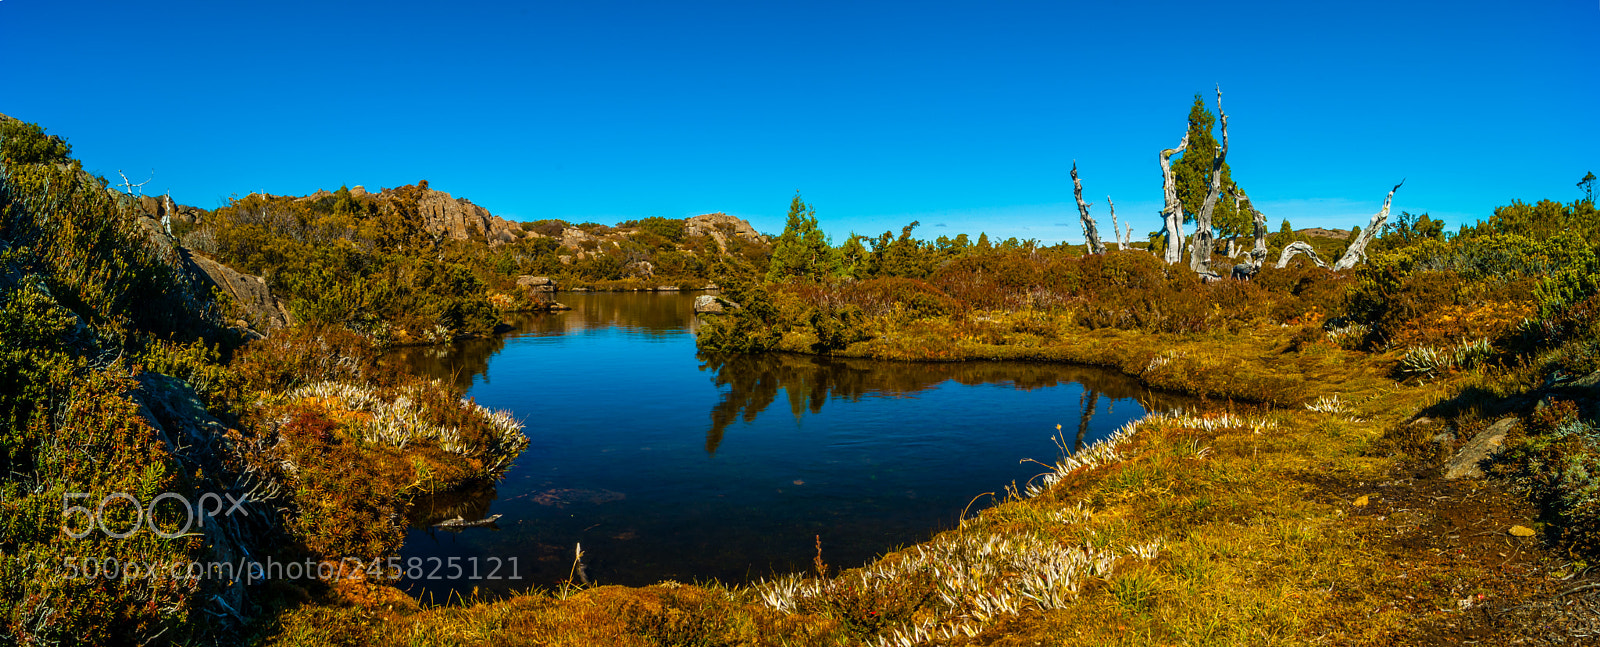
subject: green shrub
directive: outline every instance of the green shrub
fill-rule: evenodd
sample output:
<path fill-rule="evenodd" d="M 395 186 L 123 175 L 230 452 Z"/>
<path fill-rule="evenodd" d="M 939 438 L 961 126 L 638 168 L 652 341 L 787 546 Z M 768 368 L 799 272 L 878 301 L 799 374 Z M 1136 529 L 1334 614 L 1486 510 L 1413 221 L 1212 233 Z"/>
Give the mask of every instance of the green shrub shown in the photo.
<path fill-rule="evenodd" d="M 1578 553 L 1593 554 L 1600 550 L 1600 429 L 1580 418 L 1578 409 L 1571 402 L 1557 400 L 1527 421 L 1526 428 L 1514 431 L 1506 442 L 1506 451 L 1496 460 L 1492 472 L 1509 480 L 1518 489 L 1538 504 L 1563 544 Z"/>
<path fill-rule="evenodd" d="M 9 164 L 60 164 L 69 162 L 71 147 L 63 138 L 44 134 L 46 129 L 36 124 L 0 117 L 0 159 Z"/>

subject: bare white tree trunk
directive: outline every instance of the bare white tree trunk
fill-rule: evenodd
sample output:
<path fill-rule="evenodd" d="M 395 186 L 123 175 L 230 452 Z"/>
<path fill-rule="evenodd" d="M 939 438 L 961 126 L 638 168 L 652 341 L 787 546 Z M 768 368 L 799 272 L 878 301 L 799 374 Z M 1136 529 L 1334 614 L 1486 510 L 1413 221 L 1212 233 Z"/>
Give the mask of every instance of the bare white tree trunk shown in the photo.
<path fill-rule="evenodd" d="M 171 226 L 171 219 L 174 212 L 174 204 L 170 196 L 170 191 L 163 195 L 163 212 L 160 221 L 166 235 L 169 239 L 174 238 Z"/>
<path fill-rule="evenodd" d="M 1380 232 L 1386 223 L 1395 191 L 1403 184 L 1404 178 L 1400 183 L 1394 186 L 1388 193 L 1380 211 L 1374 215 L 1368 228 L 1363 231 L 1333 266 L 1332 270 L 1339 271 L 1351 268 L 1365 258 L 1365 249 L 1370 240 Z"/>
<path fill-rule="evenodd" d="M 1118 247 L 1119 251 L 1125 251 L 1128 240 L 1124 238 L 1121 232 L 1115 212 L 1114 203 L 1111 196 L 1107 195 L 1108 207 L 1113 224 L 1113 235 Z"/>
<path fill-rule="evenodd" d="M 1283 269 L 1295 254 L 1303 254 L 1307 256 L 1319 267 L 1328 267 L 1326 263 L 1322 261 L 1310 245 L 1302 241 L 1295 241 L 1285 247 L 1275 268 Z"/>
<path fill-rule="evenodd" d="M 1128 250 L 1128 243 L 1133 242 L 1133 226 L 1128 226 L 1128 235 L 1123 235 L 1121 230 L 1117 223 L 1117 203 L 1110 201 L 1110 195 L 1106 195 L 1106 206 L 1110 211 L 1110 237 L 1117 240 L 1117 251 L 1124 251 Z"/>
<path fill-rule="evenodd" d="M 1211 274 L 1210 264 L 1214 246 L 1212 227 L 1212 217 L 1216 202 L 1220 195 L 1222 187 L 1222 171 L 1228 149 L 1227 117 L 1222 108 L 1220 86 L 1217 91 L 1218 110 L 1223 142 L 1213 162 L 1212 176 L 1209 189 L 1200 211 L 1196 216 L 1196 230 L 1191 247 L 1191 268 L 1198 273 Z"/>
<path fill-rule="evenodd" d="M 1079 209 L 1089 254 L 1105 254 L 1105 247 L 1099 236 L 1095 222 L 1089 213 L 1089 205 L 1083 200 L 1081 182 L 1078 176 L 1075 161 L 1070 173 L 1074 186 L 1074 195 Z"/>
<path fill-rule="evenodd" d="M 1184 241 L 1182 226 L 1184 218 L 1182 203 L 1177 198 L 1174 175 L 1171 169 L 1171 157 L 1185 151 L 1188 144 L 1188 135 L 1187 130 L 1177 148 L 1160 150 L 1159 159 L 1163 178 L 1164 198 L 1163 221 L 1165 242 L 1164 261 L 1169 264 L 1176 264 L 1182 260 L 1182 248 Z"/>
<path fill-rule="evenodd" d="M 1253 207 L 1253 202 L 1250 206 L 1253 218 L 1254 245 L 1250 254 L 1253 265 L 1258 267 L 1263 264 L 1269 253 L 1266 240 L 1266 221 L 1263 213 Z"/>

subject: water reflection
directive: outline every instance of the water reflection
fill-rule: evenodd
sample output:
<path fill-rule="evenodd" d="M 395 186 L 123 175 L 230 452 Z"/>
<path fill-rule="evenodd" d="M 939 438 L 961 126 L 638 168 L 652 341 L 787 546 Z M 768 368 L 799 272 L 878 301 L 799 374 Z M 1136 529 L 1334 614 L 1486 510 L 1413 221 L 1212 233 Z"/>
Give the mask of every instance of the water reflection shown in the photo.
<path fill-rule="evenodd" d="M 752 422 L 784 393 L 793 417 L 820 413 L 829 399 L 855 402 L 864 397 L 909 397 L 949 381 L 968 386 L 992 384 L 1027 391 L 1077 383 L 1084 389 L 1079 402 L 1079 422 L 1072 450 L 1082 449 L 1102 393 L 1110 400 L 1107 413 L 1117 400 L 1134 400 L 1146 412 L 1181 408 L 1187 399 L 1150 390 L 1132 378 L 1098 368 L 1022 362 L 969 362 L 943 363 L 893 362 L 848 358 L 836 358 L 779 353 L 755 355 L 700 354 L 700 370 L 712 372 L 714 384 L 725 392 L 711 411 L 705 446 L 710 455 L 716 452 L 728 427 L 736 421 Z"/>
<path fill-rule="evenodd" d="M 617 328 L 651 339 L 665 340 L 698 328 L 692 312 L 692 292 L 642 292 L 622 294 L 598 293 L 559 293 L 559 301 L 573 309 L 546 313 L 507 313 L 502 317 L 510 329 L 507 333 L 483 338 L 462 340 L 447 344 L 396 348 L 386 355 L 386 360 L 413 372 L 447 381 L 462 389 L 470 388 L 475 381 L 490 382 L 489 361 L 504 349 L 508 339 L 523 337 L 556 337 Z"/>
<path fill-rule="evenodd" d="M 408 526 L 417 529 L 427 529 L 440 522 L 459 517 L 465 520 L 475 520 L 487 517 L 489 508 L 498 495 L 493 485 L 483 484 L 478 486 L 443 492 L 424 494 L 414 498 L 412 506 L 407 513 Z"/>
<path fill-rule="evenodd" d="M 508 410 L 525 422 L 532 443 L 494 490 L 426 499 L 418 504 L 401 557 L 517 560 L 521 581 L 427 580 L 407 583 L 408 590 L 436 597 L 556 585 L 569 576 L 575 544 L 583 544 L 589 576 L 600 583 L 643 585 L 666 579 L 741 581 L 809 568 L 815 556 L 815 536 L 822 535 L 830 564 L 857 566 L 895 546 L 919 542 L 954 523 L 975 494 L 1033 479 L 1041 468 L 1018 459 L 1055 457 L 1057 428 L 1066 436 L 1067 451 L 1105 437 L 1146 411 L 1186 407 L 1186 401 L 1150 391 L 1120 374 L 1091 368 L 1018 362 L 907 363 L 776 354 L 756 356 L 696 356 L 691 296 L 666 294 L 559 294 L 572 312 L 511 316 L 512 331 L 501 336 L 432 348 L 402 348 L 387 358 L 438 379 L 452 380 L 484 406 Z M 438 530 L 432 524 L 459 516 L 468 521 L 499 514 L 498 529 Z"/>

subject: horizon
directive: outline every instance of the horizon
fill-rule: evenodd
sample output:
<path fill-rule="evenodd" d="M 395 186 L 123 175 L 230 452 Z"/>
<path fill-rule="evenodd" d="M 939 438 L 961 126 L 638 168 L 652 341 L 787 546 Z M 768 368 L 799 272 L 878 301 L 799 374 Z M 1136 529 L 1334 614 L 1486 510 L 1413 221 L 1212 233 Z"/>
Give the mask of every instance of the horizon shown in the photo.
<path fill-rule="evenodd" d="M 1574 200 L 1581 175 L 1597 169 L 1595 56 L 1600 7 L 1577 3 L 1525 8 L 1485 4 L 1313 7 L 1240 4 L 1201 17 L 1165 8 L 1029 5 L 984 10 L 958 5 L 822 6 L 703 4 L 688 8 L 610 3 L 579 6 L 510 4 L 448 9 L 416 3 L 279 4 L 272 13 L 193 2 L 141 5 L 0 1 L 0 56 L 19 63 L 0 70 L 0 84 L 32 90 L 6 97 L 0 111 L 67 138 L 88 171 L 114 179 L 119 168 L 136 182 L 155 172 L 145 191 L 209 210 L 252 191 L 295 196 L 360 184 L 372 191 L 422 181 L 512 221 L 616 222 L 721 212 L 749 220 L 762 233 L 780 233 L 790 199 L 798 189 L 836 245 L 852 232 L 872 236 L 920 220 L 920 238 L 958 234 L 1082 243 L 1067 168 L 1076 160 L 1095 219 L 1108 229 L 1107 194 L 1138 240 L 1161 225 L 1157 151 L 1177 144 L 1192 97 L 1220 85 L 1230 121 L 1229 165 L 1274 229 L 1285 218 L 1297 229 L 1366 227 L 1390 186 L 1406 177 L 1393 212 L 1429 213 L 1454 229 L 1513 201 Z M 1237 37 L 1196 44 L 1191 35 L 1219 32 L 1235 28 Z M 72 25 L 72 47 L 60 47 L 62 26 Z"/>

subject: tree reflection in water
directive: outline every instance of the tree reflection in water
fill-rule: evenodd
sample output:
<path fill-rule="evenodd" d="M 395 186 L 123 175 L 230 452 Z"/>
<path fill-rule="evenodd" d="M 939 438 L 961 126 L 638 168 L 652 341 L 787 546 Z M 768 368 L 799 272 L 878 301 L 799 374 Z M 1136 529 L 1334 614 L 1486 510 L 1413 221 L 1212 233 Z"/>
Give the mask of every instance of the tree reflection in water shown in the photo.
<path fill-rule="evenodd" d="M 563 293 L 557 299 L 573 310 L 544 313 L 508 313 L 502 316 L 511 330 L 506 334 L 428 346 L 397 347 L 388 353 L 385 360 L 414 372 L 451 383 L 464 390 L 472 386 L 475 380 L 489 383 L 489 360 L 502 351 L 508 338 L 525 337 L 553 337 L 615 327 L 650 337 L 670 338 L 698 328 L 692 310 L 692 298 L 684 298 L 696 292 L 632 293 L 624 295 L 605 293 Z"/>
<path fill-rule="evenodd" d="M 752 422 L 784 393 L 794 416 L 819 413 L 828 399 L 855 401 L 865 397 L 902 397 L 930 389 L 950 380 L 963 385 L 1007 384 L 1024 391 L 1072 383 L 1083 384 L 1082 408 L 1073 451 L 1081 450 L 1101 395 L 1114 402 L 1131 398 L 1148 412 L 1181 408 L 1191 400 L 1182 396 L 1152 391 L 1128 376 L 1105 369 L 1062 364 L 981 361 L 940 363 L 900 362 L 775 353 L 752 355 L 700 354 L 701 371 L 711 371 L 714 384 L 727 389 L 711 412 L 711 424 L 706 437 L 706 451 L 714 455 L 728 427 L 736 420 Z"/>

